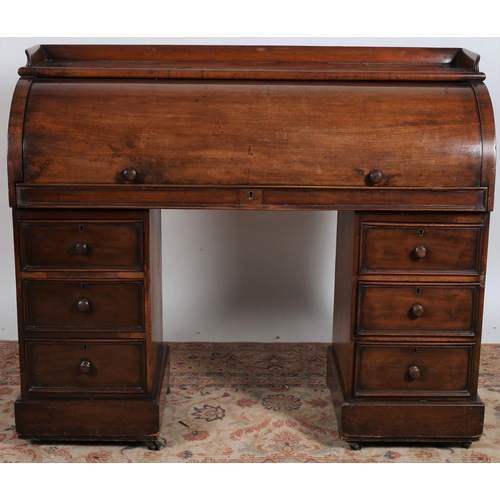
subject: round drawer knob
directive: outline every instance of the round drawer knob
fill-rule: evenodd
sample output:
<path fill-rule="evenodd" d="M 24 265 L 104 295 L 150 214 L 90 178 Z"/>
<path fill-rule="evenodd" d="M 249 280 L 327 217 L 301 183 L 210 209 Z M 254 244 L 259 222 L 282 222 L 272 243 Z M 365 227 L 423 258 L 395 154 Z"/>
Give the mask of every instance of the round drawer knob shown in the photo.
<path fill-rule="evenodd" d="M 425 246 L 421 245 L 418 245 L 414 250 L 414 252 L 415 256 L 419 259 L 425 258 L 427 254 L 427 250 Z"/>
<path fill-rule="evenodd" d="M 83 255 L 87 253 L 89 249 L 89 245 L 85 242 L 78 242 L 75 246 L 75 250 L 78 255 Z"/>
<path fill-rule="evenodd" d="M 91 366 L 91 362 L 88 360 L 82 360 L 80 363 L 79 367 L 80 373 L 84 373 L 85 374 L 90 372 Z"/>
<path fill-rule="evenodd" d="M 424 313 L 425 309 L 424 308 L 421 304 L 417 303 L 412 306 L 412 312 L 415 317 L 421 317 Z"/>
<path fill-rule="evenodd" d="M 383 175 L 381 171 L 379 170 L 372 170 L 369 174 L 368 176 L 371 183 L 374 184 L 379 184 L 382 180 L 383 179 Z"/>
<path fill-rule="evenodd" d="M 83 298 L 79 300 L 77 304 L 77 307 L 80 312 L 87 312 L 90 308 L 90 303 L 87 298 Z"/>
<path fill-rule="evenodd" d="M 127 181 L 134 181 L 136 180 L 138 175 L 136 170 L 132 168 L 126 168 L 122 173 L 123 178 Z"/>
<path fill-rule="evenodd" d="M 409 367 L 408 372 L 409 376 L 414 379 L 420 378 L 421 372 L 418 366 L 414 365 L 413 365 Z"/>

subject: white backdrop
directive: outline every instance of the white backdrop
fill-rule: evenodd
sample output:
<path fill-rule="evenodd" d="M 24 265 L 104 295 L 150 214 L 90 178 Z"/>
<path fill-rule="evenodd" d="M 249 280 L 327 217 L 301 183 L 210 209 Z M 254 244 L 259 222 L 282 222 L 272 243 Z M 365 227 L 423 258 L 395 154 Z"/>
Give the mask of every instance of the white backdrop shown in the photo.
<path fill-rule="evenodd" d="M 163 259 L 164 339 L 168 341 L 327 342 L 331 341 L 336 218 L 336 212 L 163 211 Z M 0 341 L 17 339 L 14 268 L 11 215 L 8 205 L 6 162 L 8 118 L 11 98 L 17 79 L 17 69 L 25 64 L 24 49 L 40 43 L 90 43 L 217 44 L 337 45 L 412 46 L 443 46 L 467 48 L 481 55 L 480 69 L 487 74 L 487 83 L 494 105 L 496 116 L 500 116 L 500 38 L 211 38 L 207 39 L 191 38 L 0 38 L 0 228 L 2 239 L 0 250 Z M 484 317 L 483 340 L 487 343 L 500 343 L 500 213 L 494 212 L 492 216 Z"/>

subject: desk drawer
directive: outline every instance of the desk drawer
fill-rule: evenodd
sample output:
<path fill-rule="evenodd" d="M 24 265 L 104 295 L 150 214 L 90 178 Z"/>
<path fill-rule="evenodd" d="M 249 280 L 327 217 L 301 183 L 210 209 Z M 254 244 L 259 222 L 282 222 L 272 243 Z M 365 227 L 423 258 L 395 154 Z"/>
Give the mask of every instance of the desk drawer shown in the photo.
<path fill-rule="evenodd" d="M 362 223 L 361 232 L 361 247 L 360 274 L 379 273 L 420 273 L 477 274 L 479 267 L 480 239 L 482 226 L 450 225 L 410 225 Z"/>
<path fill-rule="evenodd" d="M 90 269 L 103 270 L 107 269 L 136 270 L 143 270 L 143 225 L 141 221 L 45 221 L 20 221 L 21 257 L 23 270 L 48 269 Z"/>
<path fill-rule="evenodd" d="M 433 345 L 392 345 L 358 344 L 356 360 L 356 396 L 416 396 L 420 397 L 435 396 L 468 396 L 470 388 L 470 371 L 473 349 L 473 344 Z"/>
<path fill-rule="evenodd" d="M 429 285 L 411 284 L 407 285 L 395 284 L 381 284 L 361 283 L 359 286 L 358 335 L 392 334 L 397 335 L 446 333 L 464 335 L 474 335 L 475 315 L 478 290 L 478 285 L 459 285 L 437 284 Z"/>
<path fill-rule="evenodd" d="M 63 329 L 70 332 L 86 330 L 109 331 L 144 331 L 143 296 L 143 282 L 130 280 L 110 281 L 77 281 L 23 280 L 23 288 L 25 307 L 24 323 L 26 331 L 49 330 Z"/>
<path fill-rule="evenodd" d="M 28 393 L 47 392 L 70 393 L 88 392 L 103 393 L 145 393 L 144 341 L 127 342 L 109 341 L 104 342 L 88 341 L 28 341 L 26 345 L 28 362 L 27 379 Z"/>

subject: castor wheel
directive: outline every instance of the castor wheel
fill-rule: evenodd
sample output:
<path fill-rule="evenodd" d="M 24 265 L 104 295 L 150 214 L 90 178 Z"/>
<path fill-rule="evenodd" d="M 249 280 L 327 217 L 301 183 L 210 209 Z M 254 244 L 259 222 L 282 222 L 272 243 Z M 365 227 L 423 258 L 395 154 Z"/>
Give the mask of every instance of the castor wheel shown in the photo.
<path fill-rule="evenodd" d="M 148 449 L 152 451 L 159 451 L 161 447 L 162 443 L 158 440 L 156 440 L 147 443 Z"/>
<path fill-rule="evenodd" d="M 349 442 L 348 444 L 351 450 L 356 451 L 362 450 L 361 449 L 361 443 L 355 442 Z"/>
<path fill-rule="evenodd" d="M 469 449 L 472 443 L 473 442 L 462 442 L 462 447 L 465 449 Z"/>

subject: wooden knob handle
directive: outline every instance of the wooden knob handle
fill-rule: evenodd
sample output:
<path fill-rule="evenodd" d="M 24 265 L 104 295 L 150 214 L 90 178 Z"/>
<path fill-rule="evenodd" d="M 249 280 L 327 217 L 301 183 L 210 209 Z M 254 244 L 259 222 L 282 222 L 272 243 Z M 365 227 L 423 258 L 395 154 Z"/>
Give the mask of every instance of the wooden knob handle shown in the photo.
<path fill-rule="evenodd" d="M 419 317 L 423 315 L 425 310 L 423 306 L 421 304 L 417 303 L 412 306 L 412 312 L 415 317 Z"/>
<path fill-rule="evenodd" d="M 78 242 L 75 246 L 75 250 L 78 255 L 83 255 L 87 253 L 89 249 L 89 245 L 85 242 Z"/>
<path fill-rule="evenodd" d="M 415 256 L 419 259 L 425 258 L 427 254 L 427 250 L 425 246 L 421 245 L 418 245 L 414 250 L 414 252 Z"/>
<path fill-rule="evenodd" d="M 91 362 L 88 360 L 83 360 L 80 362 L 79 369 L 80 373 L 89 373 L 91 368 Z"/>
<path fill-rule="evenodd" d="M 408 372 L 409 376 L 414 379 L 420 378 L 421 372 L 418 366 L 414 365 L 413 365 L 409 367 Z"/>
<path fill-rule="evenodd" d="M 126 168 L 122 173 L 123 178 L 127 181 L 131 182 L 136 180 L 138 175 L 136 170 L 132 168 Z"/>
<path fill-rule="evenodd" d="M 77 304 L 77 307 L 80 312 L 87 312 L 90 308 L 90 303 L 87 298 L 83 298 L 79 300 Z"/>
<path fill-rule="evenodd" d="M 377 184 L 381 182 L 383 178 L 383 175 L 381 171 L 379 170 L 372 170 L 369 174 L 368 176 L 371 183 L 373 184 Z"/>

